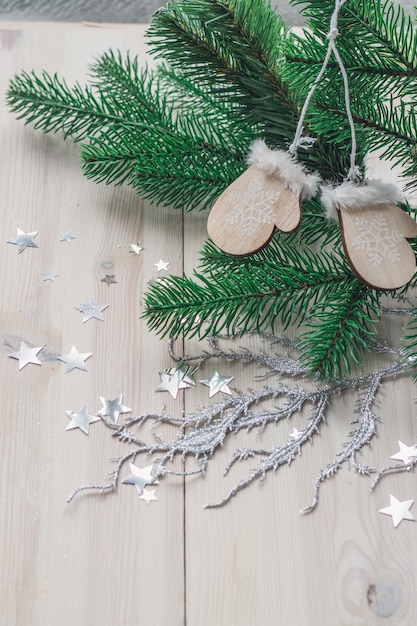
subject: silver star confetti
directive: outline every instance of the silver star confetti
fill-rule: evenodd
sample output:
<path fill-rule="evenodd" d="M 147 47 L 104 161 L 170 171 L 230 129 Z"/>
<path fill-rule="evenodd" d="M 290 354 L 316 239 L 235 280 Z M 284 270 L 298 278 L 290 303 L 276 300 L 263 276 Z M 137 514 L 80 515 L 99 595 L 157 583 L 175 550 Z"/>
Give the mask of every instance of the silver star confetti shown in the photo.
<path fill-rule="evenodd" d="M 110 287 L 111 283 L 112 284 L 118 283 L 117 282 L 115 278 L 115 275 L 110 275 L 106 274 L 106 276 L 100 281 L 105 283 Z"/>
<path fill-rule="evenodd" d="M 405 465 L 410 465 L 414 462 L 412 461 L 417 458 L 417 445 L 412 446 L 408 446 L 404 444 L 400 441 L 398 441 L 400 451 L 390 457 L 390 458 L 394 460 L 403 461 Z"/>
<path fill-rule="evenodd" d="M 357 462 L 355 457 L 376 438 L 379 418 L 374 411 L 378 393 L 382 386 L 394 382 L 401 373 L 406 374 L 409 364 L 402 356 L 402 351 L 387 344 L 377 344 L 378 352 L 398 355 L 398 359 L 387 367 L 364 374 L 311 386 L 309 378 L 304 386 L 301 382 L 308 372 L 297 357 L 299 345 L 297 340 L 276 337 L 268 333 L 257 336 L 269 342 L 269 350 L 254 353 L 244 347 L 240 350 L 224 350 L 219 342 L 226 338 L 209 337 L 208 341 L 211 349 L 195 356 L 186 355 L 185 363 L 198 362 L 199 366 L 212 358 L 227 363 L 252 364 L 267 369 L 264 376 L 255 375 L 257 381 L 275 375 L 286 381 L 245 392 L 239 390 L 231 397 L 226 395 L 215 403 L 209 402 L 194 412 L 185 413 L 179 420 L 164 411 L 159 415 L 146 413 L 128 419 L 123 427 L 117 426 L 117 437 L 127 444 L 128 452 L 118 458 L 116 468 L 111 474 L 111 481 L 104 484 L 84 485 L 74 490 L 67 501 L 71 501 L 79 492 L 95 490 L 104 493 L 116 490 L 121 481 L 120 469 L 139 455 L 159 455 L 153 471 L 157 479 L 171 473 L 171 463 L 175 457 L 186 458 L 193 457 L 199 466 L 191 469 L 191 473 L 205 475 L 209 462 L 228 439 L 238 433 L 247 433 L 263 429 L 267 425 L 298 418 L 308 411 L 308 418 L 296 441 L 287 434 L 286 440 L 267 450 L 257 445 L 239 446 L 232 455 L 225 469 L 225 475 L 237 463 L 260 457 L 258 464 L 219 500 L 206 504 L 207 508 L 224 506 L 234 497 L 258 480 L 263 481 L 266 475 L 292 463 L 305 445 L 321 435 L 321 425 L 325 423 L 329 409 L 343 395 L 360 392 L 354 425 L 346 441 L 341 442 L 341 448 L 317 475 L 311 504 L 302 509 L 301 513 L 310 513 L 318 507 L 320 490 L 327 480 L 336 476 L 343 466 L 350 465 L 360 476 L 369 477 L 376 468 Z M 393 472 L 405 472 L 417 466 L 417 461 L 410 466 L 400 464 L 379 470 L 370 487 L 371 492 L 382 478 Z M 168 441 L 160 436 L 155 437 L 154 428 L 179 423 L 178 431 Z M 176 370 L 184 366 L 184 360 L 174 354 L 173 341 L 169 340 L 169 353 L 176 363 Z M 147 423 L 151 434 L 149 441 L 144 432 L 134 435 L 134 426 L 141 428 Z M 115 435 L 114 426 L 107 420 L 105 424 L 111 431 L 111 436 Z M 263 402 L 272 402 L 272 408 L 262 408 Z M 294 359 L 288 356 L 289 348 L 294 351 Z M 296 380 L 293 384 L 287 382 L 289 376 Z M 411 501 L 404 504 L 409 512 Z M 276 407 L 278 398 L 282 400 Z"/>
<path fill-rule="evenodd" d="M 65 428 L 68 430 L 78 428 L 88 435 L 89 433 L 89 425 L 95 422 L 100 421 L 100 417 L 91 415 L 89 414 L 87 405 L 84 405 L 82 409 L 78 412 L 70 411 L 65 411 L 68 416 L 71 420 L 70 424 Z"/>
<path fill-rule="evenodd" d="M 121 482 L 124 484 L 131 484 L 135 486 L 140 497 L 146 485 L 159 484 L 152 475 L 153 464 L 144 468 L 140 468 L 132 463 L 129 463 L 131 474 Z"/>
<path fill-rule="evenodd" d="M 402 520 L 408 520 L 415 521 L 415 518 L 409 510 L 413 504 L 415 500 L 410 500 L 399 502 L 394 496 L 390 495 L 390 506 L 379 510 L 379 512 L 386 515 L 391 515 L 394 527 L 397 527 Z"/>
<path fill-rule="evenodd" d="M 130 244 L 130 248 L 129 253 L 134 253 L 135 255 L 139 255 L 141 251 L 145 250 L 144 249 L 139 242 L 135 244 Z"/>
<path fill-rule="evenodd" d="M 232 391 L 229 389 L 228 384 L 232 381 L 234 377 L 221 377 L 219 373 L 215 371 L 211 379 L 200 380 L 201 384 L 208 386 L 210 390 L 209 395 L 210 398 L 216 394 L 221 392 L 228 395 L 232 395 Z"/>
<path fill-rule="evenodd" d="M 107 399 L 103 397 L 100 397 L 100 401 L 102 402 L 103 408 L 98 411 L 97 415 L 101 417 L 108 416 L 111 423 L 116 424 L 118 420 L 120 414 L 126 413 L 131 411 L 132 409 L 122 404 L 122 394 L 121 394 L 112 400 Z"/>
<path fill-rule="evenodd" d="M 26 233 L 19 228 L 17 230 L 17 235 L 14 239 L 10 239 L 6 242 L 12 244 L 17 245 L 19 254 L 28 247 L 38 248 L 38 245 L 33 241 L 39 231 L 35 231 L 30 233 Z"/>
<path fill-rule="evenodd" d="M 42 273 L 44 282 L 45 281 L 49 280 L 50 281 L 55 282 L 55 278 L 60 275 L 52 270 L 49 270 Z"/>
<path fill-rule="evenodd" d="M 66 373 L 68 373 L 75 369 L 78 369 L 84 371 L 88 371 L 88 370 L 84 362 L 87 359 L 93 354 L 91 353 L 80 353 L 73 345 L 68 355 L 61 355 L 56 358 L 65 363 L 66 363 Z"/>
<path fill-rule="evenodd" d="M 163 285 L 168 284 L 168 282 L 166 278 L 160 277 L 157 277 L 153 278 L 146 282 L 150 285 L 154 285 L 158 284 Z"/>
<path fill-rule="evenodd" d="M 22 341 L 20 346 L 20 350 L 9 354 L 8 356 L 19 360 L 19 370 L 23 369 L 27 365 L 30 363 L 32 364 L 41 365 L 41 363 L 36 355 L 42 350 L 42 346 L 40 347 L 29 348 L 26 343 Z"/>
<path fill-rule="evenodd" d="M 144 488 L 139 498 L 145 501 L 148 506 L 152 501 L 158 501 L 158 498 L 154 495 L 156 490 L 155 489 L 151 490 Z"/>
<path fill-rule="evenodd" d="M 69 230 L 68 232 L 62 233 L 61 232 L 61 236 L 60 241 L 64 241 L 70 243 L 71 243 L 72 240 L 76 238 Z"/>
<path fill-rule="evenodd" d="M 159 392 L 167 391 L 175 400 L 177 397 L 179 389 L 185 389 L 196 383 L 192 380 L 184 370 L 175 368 L 171 368 L 163 372 L 158 372 L 162 382 L 154 391 Z"/>
<path fill-rule="evenodd" d="M 294 440 L 296 440 L 300 438 L 301 435 L 302 437 L 303 431 L 301 430 L 299 430 L 295 428 L 293 428 L 293 432 L 289 434 L 288 438 Z"/>
<path fill-rule="evenodd" d="M 103 311 L 110 305 L 108 304 L 100 304 L 96 303 L 94 299 L 90 296 L 88 303 L 82 304 L 74 308 L 83 313 L 84 313 L 83 323 L 89 320 L 94 318 L 99 320 L 104 321 Z"/>
<path fill-rule="evenodd" d="M 153 265 L 157 268 L 157 272 L 162 271 L 167 271 L 168 269 L 169 262 L 165 262 L 161 259 L 156 263 Z"/>

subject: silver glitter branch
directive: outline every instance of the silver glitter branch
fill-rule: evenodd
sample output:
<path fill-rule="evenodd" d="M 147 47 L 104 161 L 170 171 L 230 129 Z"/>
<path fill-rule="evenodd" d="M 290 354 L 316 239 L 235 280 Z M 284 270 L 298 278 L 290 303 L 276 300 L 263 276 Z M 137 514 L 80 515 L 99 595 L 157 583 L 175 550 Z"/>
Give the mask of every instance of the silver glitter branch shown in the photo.
<path fill-rule="evenodd" d="M 278 470 L 281 466 L 292 463 L 300 455 L 305 444 L 312 441 L 325 421 L 333 400 L 345 393 L 361 393 L 355 411 L 357 417 L 352 420 L 353 427 L 348 440 L 342 444 L 342 450 L 320 471 L 315 480 L 312 503 L 303 509 L 303 514 L 313 511 L 318 505 L 320 488 L 326 480 L 336 475 L 343 466 L 352 466 L 358 474 L 367 476 L 378 471 L 374 468 L 357 462 L 355 457 L 376 437 L 379 418 L 374 411 L 378 393 L 384 383 L 405 372 L 409 364 L 400 360 L 400 350 L 382 342 L 373 342 L 373 352 L 393 355 L 398 361 L 391 366 L 355 377 L 347 378 L 320 386 L 318 382 L 306 377 L 306 372 L 297 358 L 290 357 L 288 352 L 296 353 L 298 346 L 296 341 L 265 334 L 261 338 L 269 343 L 269 352 L 273 349 L 274 353 L 262 352 L 256 355 L 245 348 L 225 351 L 220 346 L 220 338 L 209 338 L 208 349 L 196 356 L 176 356 L 172 341 L 168 345 L 169 354 L 179 368 L 195 362 L 197 368 L 210 359 L 231 364 L 241 363 L 264 369 L 263 373 L 254 375 L 255 380 L 264 380 L 273 376 L 281 380 L 278 384 L 244 392 L 234 389 L 236 395 L 200 408 L 179 417 L 174 417 L 164 413 L 157 415 L 149 413 L 127 419 L 123 425 L 116 425 L 104 420 L 105 426 L 112 430 L 112 435 L 133 448 L 123 456 L 116 459 L 116 468 L 110 473 L 111 481 L 105 485 L 93 485 L 78 487 L 68 499 L 68 503 L 81 491 L 93 490 L 108 494 L 118 488 L 122 468 L 128 461 L 133 463 L 138 455 L 153 457 L 153 477 L 158 480 L 168 474 L 186 476 L 205 473 L 208 464 L 218 449 L 234 434 L 256 430 L 258 434 L 271 425 L 290 419 L 305 410 L 309 411 L 306 427 L 289 436 L 285 444 L 270 449 L 251 447 L 237 449 L 223 472 L 226 476 L 238 462 L 258 459 L 258 464 L 220 500 L 206 505 L 210 508 L 223 506 L 242 490 L 256 481 L 264 481 L 268 472 Z M 395 465 L 381 470 L 372 484 L 371 490 L 383 476 L 393 471 L 408 471 L 417 464 L 417 460 L 408 466 Z M 183 462 L 191 457 L 196 461 L 196 468 L 188 471 L 174 469 L 171 464 L 177 457 Z M 158 433 L 161 425 L 172 426 L 175 436 L 167 441 Z M 145 425 L 150 425 L 147 431 L 148 442 L 143 435 Z M 297 384 L 285 382 L 296 376 Z M 310 390 L 300 385 L 304 378 Z M 316 385 L 311 391 L 312 381 Z M 270 407 L 271 403 L 280 405 Z"/>
<path fill-rule="evenodd" d="M 205 350 L 202 354 L 195 356 L 184 356 L 180 357 L 175 354 L 173 340 L 169 341 L 168 348 L 169 354 L 174 361 L 178 363 L 184 363 L 197 361 L 201 364 L 209 359 L 216 358 L 231 363 L 241 362 L 245 366 L 253 364 L 267 369 L 267 372 L 259 376 L 254 376 L 255 380 L 263 379 L 274 374 L 294 376 L 304 376 L 308 374 L 308 369 L 302 366 L 299 361 L 290 357 L 286 354 L 282 355 L 274 353 L 270 356 L 264 352 L 258 353 L 251 353 L 246 347 L 241 347 L 239 352 L 232 350 L 226 352 L 220 347 L 219 340 L 228 338 L 224 336 L 220 335 L 215 337 L 209 337 L 207 341 L 212 351 Z M 271 347 L 277 345 L 287 350 L 298 351 L 298 342 L 284 337 L 278 338 L 269 333 L 264 333 L 260 334 L 256 333 L 256 336 L 268 341 Z"/>
<path fill-rule="evenodd" d="M 215 503 L 206 505 L 206 508 L 211 508 L 223 506 L 225 504 L 240 491 L 256 480 L 264 481 L 266 474 L 269 470 L 276 470 L 281 466 L 285 464 L 290 464 L 301 452 L 301 448 L 307 441 L 311 441 L 313 434 L 318 433 L 318 426 L 324 419 L 325 409 L 328 401 L 326 397 L 321 397 L 306 429 L 301 431 L 301 435 L 291 442 L 284 446 L 278 447 L 270 451 L 263 451 L 250 449 L 238 450 L 225 470 L 226 475 L 237 460 L 244 460 L 257 454 L 264 454 L 266 458 L 262 460 L 258 467 L 250 472 L 247 478 L 242 480 L 234 487 L 229 492 L 223 499 Z"/>

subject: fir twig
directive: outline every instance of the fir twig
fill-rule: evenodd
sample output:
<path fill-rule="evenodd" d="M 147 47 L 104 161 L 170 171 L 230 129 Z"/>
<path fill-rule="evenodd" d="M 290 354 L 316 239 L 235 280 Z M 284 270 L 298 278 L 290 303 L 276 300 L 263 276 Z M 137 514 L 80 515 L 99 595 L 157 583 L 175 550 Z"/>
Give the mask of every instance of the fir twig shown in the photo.
<path fill-rule="evenodd" d="M 185 76 L 207 86 L 220 99 L 228 101 L 232 99 L 241 109 L 247 124 L 257 125 L 261 122 L 265 136 L 275 144 L 287 145 L 294 131 L 297 115 L 297 103 L 293 101 L 290 91 L 280 78 L 279 67 L 282 43 L 287 31 L 282 21 L 263 0 L 187 0 L 180 2 L 171 2 L 157 12 L 148 33 L 151 43 L 151 50 L 156 58 L 164 58 L 172 68 L 179 68 Z"/>

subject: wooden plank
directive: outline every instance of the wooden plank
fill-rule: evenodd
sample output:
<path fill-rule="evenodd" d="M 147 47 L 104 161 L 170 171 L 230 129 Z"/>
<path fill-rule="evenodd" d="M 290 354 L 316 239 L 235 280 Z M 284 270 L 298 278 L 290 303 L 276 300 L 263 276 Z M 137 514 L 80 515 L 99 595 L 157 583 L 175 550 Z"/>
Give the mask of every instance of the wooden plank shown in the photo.
<path fill-rule="evenodd" d="M 417 554 L 416 525 L 406 521 L 397 528 L 377 510 L 388 505 L 390 492 L 402 500 L 417 498 L 413 476 L 408 473 L 389 477 L 370 495 L 369 481 L 346 469 L 322 488 L 319 508 L 309 516 L 299 516 L 299 510 L 311 501 L 313 479 L 341 448 L 351 429 L 356 397 L 338 399 L 315 441 L 294 463 L 245 490 L 222 509 L 206 510 L 204 504 L 220 499 L 256 462 L 245 462 L 224 478 L 222 473 L 235 449 L 243 445 L 272 447 L 286 441 L 293 427 L 302 428 L 308 415 L 268 427 L 264 433 L 234 436 L 215 456 L 205 476 L 186 479 L 167 477 L 158 488 L 159 501 L 148 506 L 138 500 L 133 487 L 123 485 L 115 495 L 81 495 L 68 506 L 64 501 L 77 485 L 105 482 L 111 458 L 127 451 L 101 424 L 92 424 L 89 437 L 78 430 L 68 431 L 66 410 L 78 410 L 86 403 L 93 412 L 100 408 L 99 395 L 111 398 L 120 393 L 135 413 L 166 410 L 175 415 L 208 403 L 208 389 L 200 384 L 173 402 L 167 394 L 154 394 L 158 371 L 172 365 L 165 346 L 139 320 L 142 295 L 160 257 L 170 262 L 169 271 L 180 274 L 183 261 L 182 214 L 146 205 L 131 189 L 99 187 L 81 176 L 76 147 L 22 126 L 0 105 L 0 121 L 2 148 L 0 173 L 2 290 L 1 325 L 2 330 L 0 452 L 3 463 L 0 479 L 0 622 L 20 626 L 91 624 L 95 626 L 122 624 L 248 626 L 265 623 L 359 626 L 414 624 L 417 619 L 415 588 Z M 144 53 L 143 26 L 3 23 L 0 29 L 2 94 L 11 76 L 22 69 L 58 71 L 70 81 L 83 81 L 89 60 L 110 47 Z M 406 378 L 387 384 L 381 397 L 379 437 L 358 461 L 378 466 L 387 465 L 399 438 L 409 445 L 417 440 L 413 386 Z M 198 263 L 198 252 L 206 235 L 206 212 L 184 216 L 184 268 L 189 274 Z M 196 378 L 209 378 L 215 365 L 241 389 L 264 384 L 253 380 L 256 370 L 213 360 L 203 365 Z M 39 354 L 42 366 L 30 365 L 18 372 L 18 362 L 7 356 L 23 342 L 44 348 Z M 108 305 L 104 322 L 92 320 L 83 324 L 75 307 L 91 296 Z M 93 355 L 87 360 L 88 372 L 74 371 L 68 374 L 56 356 L 68 353 L 72 345 Z M 19 252 L 7 242 L 17 230 L 36 231 L 39 248 Z M 398 344 L 402 320 L 394 319 L 382 329 L 385 337 Z M 206 344 L 192 340 L 184 348 L 188 354 L 199 354 Z M 129 244 L 140 240 L 146 250 L 138 257 L 129 253 Z M 52 268 L 59 274 L 55 282 L 42 281 L 42 272 Z M 67 229 L 77 235 L 70 245 L 58 239 Z M 109 287 L 100 280 L 108 273 L 115 274 L 117 283 Z M 264 345 L 250 337 L 245 344 L 258 353 Z"/>
<path fill-rule="evenodd" d="M 407 473 L 385 478 L 372 494 L 369 490 L 372 479 L 362 477 L 346 467 L 334 478 L 322 486 L 319 507 L 309 515 L 301 515 L 300 510 L 311 503 L 315 477 L 342 449 L 343 442 L 348 440 L 355 414 L 356 403 L 363 393 L 352 393 L 339 399 L 328 413 L 327 423 L 321 426 L 320 433 L 291 465 L 269 473 L 263 483 L 253 484 L 220 509 L 204 509 L 207 503 L 218 501 L 259 463 L 256 458 L 235 466 L 226 478 L 223 473 L 235 450 L 246 446 L 272 448 L 286 443 L 293 428 L 302 429 L 306 424 L 307 414 L 299 415 L 298 420 L 271 425 L 262 433 L 253 432 L 231 437 L 216 455 L 204 477 L 188 479 L 186 495 L 186 547 L 187 623 L 205 626 L 250 626 L 260 624 L 371 626 L 415 623 L 417 619 L 417 603 L 415 594 L 417 534 L 415 524 L 405 521 L 395 530 L 390 518 L 378 513 L 379 509 L 389 505 L 390 492 L 400 500 L 417 499 L 414 478 Z M 378 429 L 379 436 L 356 461 L 380 468 L 392 464 L 389 457 L 398 450 L 398 438 L 411 445 L 417 441 L 415 386 L 405 378 L 388 383 L 379 397 L 380 403 L 376 410 L 381 419 Z M 276 382 L 273 378 L 258 382 L 254 379 L 263 369 L 213 360 L 204 364 L 197 378 L 209 378 L 216 365 L 223 376 L 235 376 L 233 384 L 244 391 Z M 185 221 L 185 270 L 188 275 L 198 263 L 200 242 L 207 236 L 207 212 Z M 399 345 L 404 318 L 391 317 L 381 327 L 381 335 L 394 345 Z M 185 394 L 186 408 L 191 411 L 208 403 L 207 389 L 200 386 L 196 390 L 197 395 Z M 254 337 L 223 344 L 225 349 L 246 346 L 256 353 L 267 347 Z M 186 354 L 200 354 L 203 346 L 194 340 L 187 340 Z M 386 181 L 389 177 L 383 166 L 376 166 Z M 378 367 L 388 366 L 389 358 L 385 357 L 378 362 Z"/>
<path fill-rule="evenodd" d="M 175 273 L 182 267 L 182 214 L 148 207 L 131 189 L 99 186 L 81 176 L 77 147 L 57 136 L 45 136 L 15 120 L 2 103 L 0 111 L 1 144 L 0 195 L 3 216 L 0 227 L 0 252 L 3 272 L 1 319 L 2 343 L 0 371 L 2 390 L 0 447 L 2 456 L 0 524 L 1 531 L 0 606 L 1 623 L 17 626 L 92 624 L 179 624 L 183 622 L 184 600 L 183 573 L 183 486 L 179 480 L 159 486 L 159 501 L 148 506 L 138 499 L 135 487 L 122 485 L 116 496 L 83 495 L 67 506 L 66 499 L 79 484 L 105 484 L 114 465 L 109 459 L 127 452 L 126 447 L 113 439 L 103 424 L 91 424 L 89 437 L 79 430 L 65 431 L 69 419 L 65 411 L 77 411 L 86 403 L 92 413 L 101 407 L 99 395 L 111 399 L 123 392 L 123 403 L 132 408 L 132 414 L 161 410 L 164 403 L 171 407 L 167 394 L 155 394 L 159 370 L 167 365 L 167 343 L 156 341 L 139 319 L 143 291 L 148 281 L 157 274 L 153 264 L 166 255 Z M 145 54 L 144 26 L 4 23 L 0 27 L 1 94 L 15 72 L 46 69 L 82 83 L 88 66 L 99 52 L 112 48 Z M 17 361 L 7 356 L 18 349 L 22 340 L 32 346 L 44 346 L 39 356 L 42 366 L 29 365 L 19 372 Z M 72 346 L 93 354 L 86 362 L 88 372 L 76 370 L 65 375 L 65 366 L 55 356 L 68 354 Z M 74 308 L 91 297 L 110 306 L 104 311 L 105 321 L 91 320 L 82 324 L 82 314 Z M 40 248 L 19 251 L 5 241 L 16 236 L 16 229 L 39 231 L 36 240 Z M 129 244 L 141 241 L 145 251 L 138 256 L 129 253 Z M 42 273 L 52 268 L 59 275 L 54 282 L 42 280 Z M 115 274 L 117 283 L 108 286 L 100 280 L 107 274 Z M 59 240 L 65 230 L 77 236 L 70 244 Z"/>

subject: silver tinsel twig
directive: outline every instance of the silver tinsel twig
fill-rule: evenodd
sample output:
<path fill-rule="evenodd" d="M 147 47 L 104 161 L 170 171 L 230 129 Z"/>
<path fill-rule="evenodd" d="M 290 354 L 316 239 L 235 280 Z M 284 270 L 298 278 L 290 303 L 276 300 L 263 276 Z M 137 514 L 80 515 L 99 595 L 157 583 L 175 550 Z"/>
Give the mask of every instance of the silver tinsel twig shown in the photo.
<path fill-rule="evenodd" d="M 220 347 L 220 338 L 210 338 L 207 349 L 197 356 L 176 356 L 172 341 L 168 347 L 171 358 L 180 366 L 194 363 L 198 366 L 211 359 L 231 363 L 252 364 L 264 371 L 254 376 L 256 380 L 266 380 L 273 376 L 281 380 L 277 385 L 247 392 L 235 390 L 236 395 L 217 402 L 213 402 L 195 411 L 176 418 L 165 413 L 160 415 L 146 414 L 130 418 L 120 426 L 103 420 L 105 424 L 121 442 L 134 448 L 116 460 L 116 467 L 108 484 L 78 487 L 68 499 L 68 503 L 81 491 L 94 490 L 106 493 L 117 490 L 121 470 L 125 463 L 134 461 L 138 455 L 147 455 L 153 458 L 153 473 L 156 480 L 168 474 L 181 475 L 204 474 L 208 464 L 219 447 L 223 446 L 230 435 L 255 429 L 259 432 L 271 424 L 290 419 L 305 409 L 310 411 L 306 426 L 284 444 L 270 449 L 248 447 L 236 449 L 224 473 L 228 474 L 237 462 L 258 458 L 258 464 L 219 501 L 205 505 L 210 508 L 222 506 L 243 489 L 258 480 L 263 481 L 268 473 L 294 461 L 301 453 L 303 446 L 319 433 L 319 427 L 324 422 L 333 399 L 347 392 L 360 392 L 355 412 L 357 416 L 352 422 L 353 428 L 339 453 L 320 471 L 315 480 L 312 503 L 301 512 L 312 512 L 318 504 L 320 487 L 328 478 L 333 477 L 344 465 L 350 465 L 361 475 L 369 476 L 376 469 L 356 462 L 356 455 L 376 437 L 378 418 L 374 411 L 376 397 L 384 382 L 404 373 L 409 365 L 400 359 L 400 351 L 383 342 L 373 342 L 372 352 L 392 355 L 397 361 L 392 365 L 372 372 L 322 385 L 316 380 L 309 379 L 299 360 L 289 356 L 288 352 L 297 353 L 297 341 L 262 334 L 263 339 L 269 342 L 269 352 L 253 353 L 245 348 L 225 351 Z M 187 472 L 172 469 L 170 465 L 177 456 L 183 460 L 192 457 L 197 461 L 196 469 Z M 404 467 L 398 465 L 381 470 L 374 481 L 372 489 L 383 475 L 393 471 L 409 471 L 417 463 Z M 170 440 L 164 440 L 157 431 L 161 424 L 172 425 L 176 436 Z M 150 441 L 144 440 L 138 435 L 148 423 L 152 424 Z M 280 406 L 264 408 L 265 403 L 276 403 Z M 292 384 L 284 381 L 297 377 L 297 382 Z"/>

